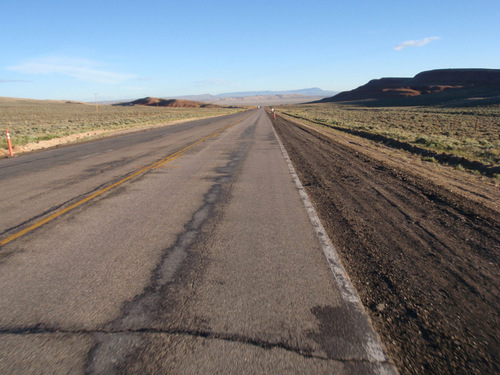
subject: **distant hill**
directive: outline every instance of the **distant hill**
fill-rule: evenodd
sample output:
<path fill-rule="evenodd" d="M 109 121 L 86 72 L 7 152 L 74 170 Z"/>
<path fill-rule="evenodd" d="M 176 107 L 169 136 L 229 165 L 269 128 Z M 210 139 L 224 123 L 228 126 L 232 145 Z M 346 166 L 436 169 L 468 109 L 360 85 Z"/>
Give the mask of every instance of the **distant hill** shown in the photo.
<path fill-rule="evenodd" d="M 213 103 L 217 103 L 218 105 L 233 106 L 241 105 L 246 106 L 254 106 L 261 105 L 265 106 L 278 105 L 292 104 L 305 103 L 321 99 L 321 97 L 317 97 L 305 96 L 298 94 L 284 94 L 282 95 L 258 95 L 254 96 L 234 97 L 218 98 L 210 100 Z"/>
<path fill-rule="evenodd" d="M 326 102 L 367 101 L 363 104 L 380 105 L 429 105 L 446 103 L 460 105 L 466 105 L 500 103 L 500 69 L 441 69 L 421 72 L 412 78 L 384 78 L 371 80 L 366 84 L 350 91 L 342 92 L 334 96 L 317 101 L 322 103 Z"/>
<path fill-rule="evenodd" d="M 193 95 L 178 97 L 178 99 L 193 100 L 204 102 L 214 103 L 221 105 L 273 105 L 284 104 L 303 103 L 321 99 L 327 97 L 337 94 L 339 91 L 329 91 L 318 88 L 309 88 L 305 89 L 282 91 L 257 91 L 237 92 L 223 93 L 216 95 L 207 94 L 199 95 Z"/>
<path fill-rule="evenodd" d="M 150 97 L 145 97 L 147 98 L 143 98 L 128 102 L 112 104 L 119 106 L 133 106 L 138 105 L 147 106 L 170 107 L 200 108 L 215 108 L 219 106 L 213 104 L 203 103 L 195 101 L 175 99 L 166 99 Z"/>
<path fill-rule="evenodd" d="M 177 96 L 168 98 L 164 97 L 160 99 L 170 100 L 174 99 L 192 101 L 215 104 L 222 106 L 234 106 L 242 105 L 246 106 L 287 104 L 304 103 L 318 100 L 335 95 L 338 91 L 323 90 L 319 88 L 307 88 L 305 89 L 283 91 L 272 91 L 268 90 L 260 91 L 232 92 L 215 95 L 209 94 L 193 95 Z M 109 101 L 102 101 L 98 104 L 117 105 L 115 104 L 126 105 L 134 105 L 131 99 L 124 99 L 120 101 L 115 100 Z"/>
<path fill-rule="evenodd" d="M 215 96 L 221 98 L 226 98 L 230 97 L 234 98 L 239 97 L 266 96 L 292 95 L 296 94 L 304 96 L 329 97 L 328 96 L 334 95 L 339 92 L 323 90 L 319 88 L 308 88 L 304 89 L 281 91 L 256 91 L 240 92 L 222 93 Z"/>
<path fill-rule="evenodd" d="M 77 101 L 59 100 L 44 100 L 24 98 L 6 97 L 0 97 L 0 105 L 39 105 L 41 106 L 49 104 L 71 104 L 96 105 L 93 103 L 89 103 Z"/>

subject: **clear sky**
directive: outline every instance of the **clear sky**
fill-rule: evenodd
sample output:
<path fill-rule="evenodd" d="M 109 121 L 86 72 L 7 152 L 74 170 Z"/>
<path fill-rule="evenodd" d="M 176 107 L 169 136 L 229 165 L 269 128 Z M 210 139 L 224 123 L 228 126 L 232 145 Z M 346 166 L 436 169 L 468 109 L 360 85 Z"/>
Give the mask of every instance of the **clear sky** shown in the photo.
<path fill-rule="evenodd" d="M 167 97 L 194 94 L 262 90 L 287 90 L 314 87 L 339 91 L 356 88 L 371 79 L 390 76 L 410 77 L 424 70 L 443 68 L 500 68 L 500 0 L 261 0 L 245 1 L 151 0 L 147 1 L 111 0 L 5 0 L 0 3 L 0 96 L 46 99 L 60 99 L 93 101 L 97 92 L 99 100 L 132 99 L 147 96 Z"/>

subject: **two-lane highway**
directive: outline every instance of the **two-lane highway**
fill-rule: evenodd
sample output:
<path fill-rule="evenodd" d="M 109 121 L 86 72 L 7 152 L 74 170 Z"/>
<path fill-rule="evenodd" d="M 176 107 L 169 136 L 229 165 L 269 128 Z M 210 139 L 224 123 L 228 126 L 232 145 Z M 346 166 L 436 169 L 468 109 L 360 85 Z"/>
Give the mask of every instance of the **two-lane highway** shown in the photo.
<path fill-rule="evenodd" d="M 236 114 L 217 119 L 210 119 L 153 129 L 101 140 L 24 156 L 1 161 L 0 176 L 0 207 L 2 207 L 2 216 L 0 220 L 0 239 L 4 239 L 9 235 L 46 216 L 97 191 L 166 157 L 244 118 L 248 114 Z"/>
<path fill-rule="evenodd" d="M 325 241 L 305 205 L 300 187 L 293 178 L 270 121 L 263 109 L 220 118 L 198 121 L 0 161 L 1 240 L 6 241 L 0 248 L 0 373 L 97 373 L 394 373 L 358 301 L 345 294 L 345 282 L 332 267 L 333 257 L 325 258 Z M 43 219 L 49 219 L 42 226 L 34 227 Z M 26 229 L 22 236 L 14 235 Z"/>

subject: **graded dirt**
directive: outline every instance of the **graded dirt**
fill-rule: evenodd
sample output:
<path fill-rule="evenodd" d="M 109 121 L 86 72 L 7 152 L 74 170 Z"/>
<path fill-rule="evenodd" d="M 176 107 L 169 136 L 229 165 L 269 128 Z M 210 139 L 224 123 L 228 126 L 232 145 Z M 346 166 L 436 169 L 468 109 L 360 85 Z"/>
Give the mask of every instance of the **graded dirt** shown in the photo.
<path fill-rule="evenodd" d="M 500 283 L 498 255 L 500 248 L 500 191 L 497 180 L 469 174 L 424 161 L 402 151 L 396 151 L 354 136 L 315 126 L 295 123 L 279 117 L 273 123 L 347 271 L 389 354 L 402 374 L 473 374 L 500 373 L 500 321 Z"/>

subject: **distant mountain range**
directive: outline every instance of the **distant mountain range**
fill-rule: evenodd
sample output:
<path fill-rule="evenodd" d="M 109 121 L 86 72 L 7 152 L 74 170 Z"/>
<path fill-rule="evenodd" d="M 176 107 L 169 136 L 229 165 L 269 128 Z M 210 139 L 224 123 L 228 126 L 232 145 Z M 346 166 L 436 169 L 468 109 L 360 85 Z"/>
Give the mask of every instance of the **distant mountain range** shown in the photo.
<path fill-rule="evenodd" d="M 422 72 L 411 78 L 384 78 L 371 80 L 366 84 L 353 90 L 342 92 L 334 96 L 317 101 L 321 103 L 330 102 L 361 102 L 365 105 L 427 105 L 438 104 L 461 105 L 465 106 L 469 105 L 490 104 L 500 103 L 500 69 L 440 69 Z"/>
<path fill-rule="evenodd" d="M 175 99 L 181 99 L 212 103 L 220 105 L 269 105 L 288 104 L 303 103 L 321 99 L 337 94 L 339 91 L 333 91 L 323 90 L 319 88 L 308 88 L 306 89 L 279 91 L 269 91 L 271 90 L 223 93 L 216 95 L 207 94 L 201 95 L 192 95 L 177 97 Z"/>
<path fill-rule="evenodd" d="M 338 91 L 333 91 L 323 90 L 319 88 L 308 88 L 306 89 L 293 90 L 283 91 L 272 91 L 268 90 L 260 91 L 235 92 L 227 93 L 223 93 L 216 95 L 207 94 L 201 95 L 192 95 L 177 97 L 175 98 L 181 99 L 185 99 L 202 101 L 232 98 L 254 97 L 257 96 L 280 96 L 297 95 L 309 97 L 328 97 L 334 95 L 338 93 Z"/>
<path fill-rule="evenodd" d="M 335 95 L 338 91 L 323 90 L 319 88 L 309 88 L 304 89 L 281 91 L 269 91 L 271 90 L 255 91 L 239 92 L 223 93 L 216 95 L 209 94 L 195 95 L 178 96 L 158 98 L 151 98 L 157 100 L 169 100 L 173 99 L 215 104 L 222 106 L 241 105 L 268 105 L 291 104 L 310 102 Z M 100 102 L 100 104 L 118 104 L 131 105 L 136 101 L 130 98 L 129 100 Z M 134 103 L 141 105 L 152 105 L 148 104 Z M 154 103 L 153 105 L 161 105 Z M 174 105 L 180 104 L 176 102 Z M 145 100 L 146 98 L 139 100 Z"/>

